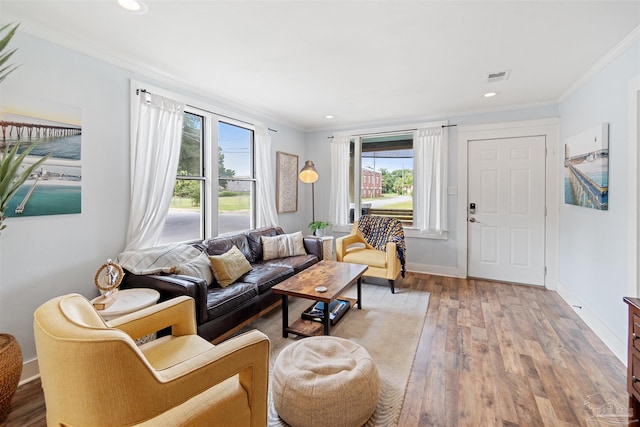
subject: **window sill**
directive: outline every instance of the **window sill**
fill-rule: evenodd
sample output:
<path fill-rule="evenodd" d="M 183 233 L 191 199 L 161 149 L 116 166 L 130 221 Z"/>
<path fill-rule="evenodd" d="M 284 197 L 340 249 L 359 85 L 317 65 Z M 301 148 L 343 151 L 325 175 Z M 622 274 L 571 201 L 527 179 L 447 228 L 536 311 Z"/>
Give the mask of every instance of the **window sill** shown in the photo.
<path fill-rule="evenodd" d="M 438 233 L 434 233 L 422 232 L 416 228 L 408 227 L 404 228 L 405 237 L 407 238 L 439 240 L 448 240 L 448 232 Z M 345 226 L 333 226 L 332 231 L 340 233 L 349 233 L 352 228 L 352 224 Z"/>

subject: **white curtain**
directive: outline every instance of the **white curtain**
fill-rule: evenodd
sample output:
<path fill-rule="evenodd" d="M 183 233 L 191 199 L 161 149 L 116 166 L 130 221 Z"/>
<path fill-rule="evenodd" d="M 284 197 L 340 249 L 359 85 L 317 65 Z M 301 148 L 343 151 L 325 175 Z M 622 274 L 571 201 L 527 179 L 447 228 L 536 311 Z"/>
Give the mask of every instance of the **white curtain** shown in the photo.
<path fill-rule="evenodd" d="M 330 217 L 329 222 L 334 226 L 348 226 L 349 222 L 348 214 L 349 210 L 349 152 L 350 136 L 335 136 L 331 145 L 331 186 L 330 209 Z"/>
<path fill-rule="evenodd" d="M 180 153 L 184 105 L 176 101 L 148 93 L 142 92 L 138 98 L 138 117 L 136 135 L 131 145 L 131 193 L 130 214 L 125 251 L 157 246 L 168 212 L 175 183 L 175 179 Z"/>
<path fill-rule="evenodd" d="M 414 143 L 414 214 L 415 226 L 424 234 L 442 234 L 447 231 L 447 129 L 439 126 L 430 128 L 418 129 Z"/>
<path fill-rule="evenodd" d="M 257 227 L 269 226 L 278 224 L 278 218 L 274 198 L 276 193 L 275 188 L 275 175 L 273 171 L 271 159 L 271 138 L 267 126 L 257 126 L 255 134 L 255 143 L 257 190 Z"/>

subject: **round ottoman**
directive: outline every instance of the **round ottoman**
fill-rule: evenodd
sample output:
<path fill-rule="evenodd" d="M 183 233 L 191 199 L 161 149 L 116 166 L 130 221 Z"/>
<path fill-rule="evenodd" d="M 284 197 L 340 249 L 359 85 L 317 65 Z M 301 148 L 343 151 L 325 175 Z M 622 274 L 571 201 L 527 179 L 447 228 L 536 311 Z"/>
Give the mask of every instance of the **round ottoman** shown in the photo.
<path fill-rule="evenodd" d="M 358 344 L 339 337 L 321 336 L 302 339 L 284 348 L 275 361 L 272 389 L 274 405 L 281 418 L 293 427 L 362 426 L 370 417 L 376 408 L 379 398 L 379 377 L 377 369 L 368 352 Z"/>

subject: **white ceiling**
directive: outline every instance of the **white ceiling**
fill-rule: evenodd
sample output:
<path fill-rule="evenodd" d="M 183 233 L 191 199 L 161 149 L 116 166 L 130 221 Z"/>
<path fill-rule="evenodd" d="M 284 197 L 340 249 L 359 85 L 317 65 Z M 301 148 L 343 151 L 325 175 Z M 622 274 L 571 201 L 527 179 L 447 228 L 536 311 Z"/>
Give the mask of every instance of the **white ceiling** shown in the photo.
<path fill-rule="evenodd" d="M 19 21 L 24 31 L 137 71 L 178 81 L 181 86 L 237 104 L 303 130 L 310 130 L 416 119 L 437 119 L 455 115 L 553 103 L 640 24 L 640 1 L 376 1 L 237 1 L 146 0 L 148 13 L 137 16 L 119 7 L 115 0 L 64 1 L 60 0 L 0 0 L 1 21 Z M 487 83 L 487 73 L 510 69 L 508 81 Z M 490 99 L 482 96 L 486 91 L 499 91 L 499 95 Z M 328 113 L 336 116 L 331 121 L 324 118 Z"/>

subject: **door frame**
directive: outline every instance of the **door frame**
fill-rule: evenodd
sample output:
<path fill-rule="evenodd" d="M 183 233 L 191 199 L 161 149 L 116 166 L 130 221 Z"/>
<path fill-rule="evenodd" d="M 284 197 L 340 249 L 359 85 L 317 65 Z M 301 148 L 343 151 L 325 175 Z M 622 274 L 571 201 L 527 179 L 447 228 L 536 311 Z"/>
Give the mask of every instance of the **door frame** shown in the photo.
<path fill-rule="evenodd" d="M 482 125 L 460 126 L 458 130 L 458 159 L 457 172 L 458 192 L 457 203 L 458 259 L 458 277 L 467 277 L 468 267 L 468 248 L 467 211 L 466 207 L 468 192 L 468 142 L 474 140 L 544 136 L 547 149 L 547 154 L 545 160 L 545 202 L 547 210 L 545 221 L 545 265 L 547 269 L 544 285 L 547 289 L 556 289 L 558 280 L 558 264 L 557 260 L 558 248 L 559 198 L 561 185 L 560 170 L 561 166 L 558 160 L 559 140 L 559 119 L 555 118 L 537 120 L 495 123 Z"/>
<path fill-rule="evenodd" d="M 627 261 L 628 269 L 628 287 L 627 295 L 634 297 L 640 296 L 640 277 L 639 273 L 640 259 L 640 237 L 639 233 L 640 223 L 640 187 L 638 183 L 639 174 L 637 169 L 640 164 L 640 151 L 637 146 L 640 141 L 640 74 L 629 81 L 628 108 L 629 113 L 628 128 L 628 236 L 628 257 Z"/>

